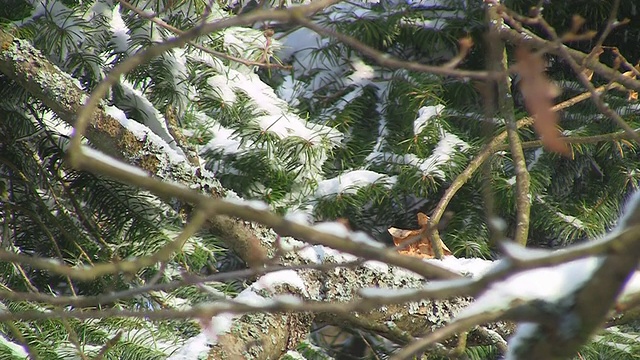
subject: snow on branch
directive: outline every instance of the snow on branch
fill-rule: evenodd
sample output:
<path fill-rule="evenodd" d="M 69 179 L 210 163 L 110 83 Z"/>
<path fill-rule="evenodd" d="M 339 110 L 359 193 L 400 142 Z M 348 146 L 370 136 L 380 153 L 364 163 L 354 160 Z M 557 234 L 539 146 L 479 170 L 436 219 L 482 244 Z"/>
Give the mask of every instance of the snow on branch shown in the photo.
<path fill-rule="evenodd" d="M 487 73 L 465 72 L 394 61 L 359 44 L 355 39 L 318 26 L 304 17 L 336 1 L 319 1 L 290 11 L 257 11 L 201 26 L 130 58 L 101 84 L 89 100 L 75 81 L 51 64 L 28 44 L 0 31 L 0 70 L 9 75 L 70 124 L 77 125 L 71 155 L 74 166 L 98 172 L 161 195 L 194 205 L 193 217 L 182 234 L 156 254 L 147 258 L 77 269 L 55 262 L 0 251 L 0 259 L 87 280 L 109 273 L 132 272 L 167 259 L 209 219 L 223 215 L 263 224 L 273 229 L 247 228 L 232 240 L 246 236 L 259 242 L 254 248 L 251 242 L 238 252 L 264 251 L 261 261 L 280 261 L 290 265 L 311 264 L 307 267 L 265 274 L 231 301 L 227 299 L 200 304 L 183 310 L 126 311 L 114 309 L 96 311 L 0 312 L 0 320 L 124 316 L 154 319 L 197 318 L 201 323 L 204 333 L 188 343 L 189 348 L 207 351 L 210 358 L 222 358 L 229 355 L 256 358 L 271 358 L 306 337 L 310 323 L 319 314 L 342 315 L 337 321 L 366 324 L 397 342 L 406 343 L 413 337 L 425 336 L 396 354 L 397 359 L 405 358 L 478 325 L 507 319 L 520 322 L 516 335 L 511 341 L 508 356 L 520 359 L 546 359 L 572 355 L 605 319 L 621 292 L 627 300 L 639 291 L 637 276 L 624 288 L 627 281 L 635 272 L 640 254 L 640 195 L 635 196 L 617 230 L 604 239 L 552 253 L 533 251 L 507 244 L 503 247 L 505 259 L 489 264 L 471 264 L 463 259 L 448 258 L 444 261 L 425 261 L 405 256 L 371 241 L 366 235 L 348 230 L 333 223 L 310 226 L 278 216 L 253 203 L 212 198 L 199 192 L 202 175 L 196 176 L 180 163 L 184 156 L 167 144 L 168 134 L 155 138 L 150 130 L 142 135 L 118 109 L 97 105 L 109 86 L 139 63 L 207 32 L 260 20 L 296 21 L 318 32 L 333 36 L 386 65 L 449 75 L 463 74 L 483 79 Z M 263 129 L 271 129 L 281 137 L 289 136 L 292 127 L 300 130 L 298 117 L 278 123 L 283 114 L 266 98 L 248 81 L 235 86 L 213 78 L 225 100 L 232 100 L 235 90 L 242 90 L 254 98 L 266 100 L 263 108 L 268 114 L 256 119 Z M 455 151 L 464 151 L 467 145 L 454 134 L 445 134 L 432 156 L 424 161 L 395 155 L 398 162 L 414 165 L 424 173 L 445 177 L 438 167 L 447 162 Z M 322 193 L 338 193 L 382 179 L 379 173 L 353 171 L 345 177 L 350 186 L 343 187 L 339 179 L 332 179 L 321 185 Z M 102 152 L 130 161 L 155 175 L 162 169 L 170 180 L 180 180 L 180 185 L 150 177 L 81 147 L 81 138 L 84 134 Z M 279 236 L 289 235 L 306 242 L 303 249 L 278 249 Z M 424 108 L 413 128 L 418 133 L 439 108 Z M 331 264 L 330 270 L 322 271 L 312 268 L 315 263 Z M 186 357 L 189 351 L 182 350 L 175 354 L 175 359 Z M 352 82 L 367 77 L 361 74 L 351 77 Z M 224 228 L 231 223 L 219 221 L 215 226 Z M 508 335 L 509 329 L 500 327 L 500 335 Z M 210 351 L 198 339 L 214 346 Z"/>

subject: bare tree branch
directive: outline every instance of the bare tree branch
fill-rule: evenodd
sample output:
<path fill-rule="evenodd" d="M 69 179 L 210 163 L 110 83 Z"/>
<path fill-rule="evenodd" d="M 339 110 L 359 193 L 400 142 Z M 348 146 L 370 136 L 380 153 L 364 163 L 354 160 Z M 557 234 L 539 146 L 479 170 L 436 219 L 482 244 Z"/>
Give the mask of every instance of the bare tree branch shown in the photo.
<path fill-rule="evenodd" d="M 499 29 L 501 37 L 516 46 L 525 45 L 535 49 L 544 49 L 555 55 L 561 55 L 565 50 L 575 62 L 595 71 L 595 73 L 610 81 L 616 82 L 624 86 L 625 88 L 640 91 L 640 81 L 624 75 L 617 70 L 611 68 L 600 62 L 596 59 L 586 62 L 587 54 L 571 48 L 563 44 L 556 46 L 550 46 L 549 41 L 544 39 L 537 35 L 521 27 L 514 26 L 514 28 L 502 27 Z"/>
<path fill-rule="evenodd" d="M 498 114 L 506 121 L 506 129 L 515 171 L 515 191 L 517 215 L 516 229 L 514 241 L 522 245 L 526 245 L 529 229 L 531 201 L 530 190 L 530 178 L 515 118 L 515 113 L 510 79 L 508 77 L 508 63 L 505 45 L 499 37 L 498 30 L 504 24 L 497 11 L 497 6 L 487 5 L 487 20 L 489 24 L 489 66 L 493 71 L 504 73 L 502 77 L 496 80 L 497 84 Z"/>

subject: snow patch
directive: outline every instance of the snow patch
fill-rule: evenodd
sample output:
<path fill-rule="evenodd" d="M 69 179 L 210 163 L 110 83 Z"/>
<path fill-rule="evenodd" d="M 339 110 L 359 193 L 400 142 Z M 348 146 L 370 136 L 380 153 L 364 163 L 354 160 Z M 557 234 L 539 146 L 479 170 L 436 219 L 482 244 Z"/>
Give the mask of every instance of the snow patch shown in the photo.
<path fill-rule="evenodd" d="M 110 29 L 112 36 L 110 43 L 114 45 L 114 51 L 124 53 L 126 53 L 129 47 L 129 42 L 130 38 L 129 33 L 128 35 L 129 30 L 122 18 L 120 14 L 121 10 L 120 4 L 118 3 L 111 13 L 111 20 L 109 23 Z"/>
<path fill-rule="evenodd" d="M 354 72 L 348 76 L 348 85 L 356 85 L 363 86 L 369 84 L 374 77 L 375 71 L 371 66 L 363 62 L 360 58 L 356 58 L 351 64 L 354 68 Z"/>
<path fill-rule="evenodd" d="M 313 217 L 311 213 L 298 209 L 296 209 L 285 214 L 284 219 L 291 222 L 301 225 L 308 225 L 312 223 Z"/>
<path fill-rule="evenodd" d="M 177 351 L 167 358 L 167 360 L 192 360 L 204 358 L 206 357 L 210 349 L 210 341 L 204 333 L 200 333 L 200 334 L 187 340 L 183 346 Z"/>
<path fill-rule="evenodd" d="M 367 156 L 366 161 L 373 165 L 393 164 L 398 165 L 410 165 L 415 167 L 421 172 L 423 176 L 433 176 L 445 181 L 445 176 L 444 172 L 441 168 L 449 163 L 452 156 L 457 152 L 468 150 L 469 145 L 453 134 L 446 132 L 440 140 L 430 156 L 426 159 L 422 159 L 413 154 L 406 154 L 400 155 L 387 152 L 379 152 L 375 151 Z"/>
<path fill-rule="evenodd" d="M 444 256 L 441 260 L 433 259 L 425 259 L 424 261 L 432 264 L 458 273 L 462 275 L 471 276 L 472 278 L 476 278 L 480 277 L 489 271 L 497 263 L 494 261 L 475 258 L 457 258 L 450 255 L 448 256 Z"/>
<path fill-rule="evenodd" d="M 0 345 L 4 346 L 9 351 L 13 358 L 22 358 L 27 359 L 29 355 L 28 354 L 25 350 L 24 346 L 20 345 L 8 340 L 8 339 L 3 336 L 5 335 L 0 334 Z"/>
<path fill-rule="evenodd" d="M 313 225 L 314 230 L 315 230 L 328 234 L 339 237 L 344 237 L 342 238 L 348 237 L 351 231 L 343 224 L 339 222 L 321 222 Z"/>
<path fill-rule="evenodd" d="M 509 277 L 502 281 L 494 283 L 486 289 L 484 293 L 458 315 L 458 318 L 464 318 L 483 313 L 497 312 L 509 309 L 516 300 L 526 302 L 534 300 L 542 300 L 548 302 L 556 302 L 566 297 L 581 287 L 602 264 L 603 257 L 589 257 L 554 266 L 538 268 L 518 273 Z"/>
<path fill-rule="evenodd" d="M 558 211 L 556 213 L 557 216 L 567 223 L 573 226 L 578 229 L 585 230 L 586 228 L 584 223 L 579 219 L 573 216 L 562 213 Z"/>
<path fill-rule="evenodd" d="M 186 162 L 186 158 L 182 150 L 173 148 L 163 139 L 155 133 L 151 131 L 148 127 L 133 120 L 128 119 L 122 110 L 114 106 L 105 106 L 105 113 L 110 116 L 119 121 L 122 126 L 126 128 L 138 139 L 142 141 L 146 140 L 163 150 L 168 157 L 170 162 L 177 164 L 183 164 Z"/>
<path fill-rule="evenodd" d="M 169 132 L 167 127 L 165 118 L 140 90 L 135 89 L 132 84 L 124 80 L 119 83 L 122 90 L 124 99 L 119 101 L 118 106 L 127 109 L 135 109 L 141 116 L 141 122 L 145 125 L 155 134 L 168 144 L 177 152 L 182 153 L 182 150 L 176 145 L 172 135 Z"/>
<path fill-rule="evenodd" d="M 83 154 L 88 157 L 109 165 L 137 176 L 142 176 L 146 177 L 150 175 L 143 170 L 137 167 L 123 162 L 94 149 L 84 145 L 82 147 Z"/>
<path fill-rule="evenodd" d="M 624 302 L 629 300 L 633 297 L 637 296 L 640 292 L 640 271 L 635 271 L 632 275 L 628 280 L 624 288 L 622 293 L 619 298 L 619 301 Z"/>
<path fill-rule="evenodd" d="M 216 344 L 220 335 L 228 333 L 232 326 L 233 320 L 241 316 L 241 314 L 235 314 L 227 312 L 223 312 L 215 316 L 209 321 L 202 321 L 203 332 L 212 344 Z M 235 297 L 233 301 L 237 303 L 240 303 L 248 305 L 257 306 L 263 305 L 268 300 L 254 292 L 250 286 Z"/>
<path fill-rule="evenodd" d="M 363 263 L 363 267 L 368 268 L 377 272 L 382 273 L 387 273 L 390 269 L 389 265 L 383 262 L 374 260 L 370 260 Z"/>
<path fill-rule="evenodd" d="M 533 338 L 538 330 L 539 325 L 536 323 L 520 323 L 517 327 L 514 335 L 509 339 L 508 344 L 508 348 L 505 360 L 511 360 L 520 358 L 520 356 L 516 355 L 520 347 L 529 343 L 533 340 Z"/>
<path fill-rule="evenodd" d="M 396 183 L 396 176 L 390 177 L 386 175 L 367 170 L 348 171 L 335 178 L 321 181 L 318 185 L 315 196 L 319 198 L 326 196 L 346 193 L 348 194 L 352 194 L 356 193 L 358 189 L 376 183 L 382 183 L 385 187 L 390 188 Z"/>
<path fill-rule="evenodd" d="M 241 198 L 237 198 L 229 197 L 230 198 L 225 198 L 225 201 L 237 205 L 249 207 L 255 210 L 262 211 L 269 211 L 270 209 L 269 205 L 263 201 L 259 200 L 245 200 Z"/>
<path fill-rule="evenodd" d="M 431 106 L 421 107 L 418 111 L 418 116 L 413 125 L 414 130 L 414 134 L 417 135 L 428 125 L 430 119 L 441 114 L 445 107 L 444 105 L 437 105 Z"/>
<path fill-rule="evenodd" d="M 241 147 L 241 143 L 233 130 L 226 128 L 219 124 L 211 124 L 208 130 L 214 137 L 201 149 L 201 153 L 205 153 L 209 151 L 221 151 L 226 154 L 237 154 L 242 152 Z"/>
<path fill-rule="evenodd" d="M 257 280 L 251 287 L 255 290 L 266 290 L 273 291 L 276 285 L 281 285 L 286 284 L 290 285 L 295 288 L 300 290 L 304 295 L 308 295 L 305 283 L 298 273 L 292 270 L 282 270 L 280 271 L 272 272 L 264 275 Z"/>

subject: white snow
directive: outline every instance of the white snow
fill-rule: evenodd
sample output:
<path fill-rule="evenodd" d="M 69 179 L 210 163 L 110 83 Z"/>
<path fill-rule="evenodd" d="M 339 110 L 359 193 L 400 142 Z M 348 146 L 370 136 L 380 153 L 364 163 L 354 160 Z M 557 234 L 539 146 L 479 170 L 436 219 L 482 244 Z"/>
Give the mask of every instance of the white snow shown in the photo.
<path fill-rule="evenodd" d="M 310 213 L 306 211 L 304 211 L 300 209 L 296 209 L 296 210 L 291 211 L 284 215 L 285 220 L 293 222 L 297 224 L 304 225 L 310 225 L 313 219 L 313 215 Z"/>
<path fill-rule="evenodd" d="M 500 245 L 504 254 L 510 258 L 520 261 L 535 260 L 542 259 L 548 257 L 552 253 L 558 251 L 564 251 L 563 249 L 557 250 L 549 250 L 543 249 L 527 248 L 517 243 L 510 241 L 504 241 Z"/>
<path fill-rule="evenodd" d="M 259 200 L 245 200 L 241 198 L 228 197 L 224 200 L 232 204 L 249 207 L 256 210 L 261 211 L 269 211 L 270 209 L 269 205 L 263 201 Z"/>
<path fill-rule="evenodd" d="M 315 251 L 318 261 L 318 263 L 329 261 L 337 263 L 343 263 L 352 262 L 357 260 L 356 256 L 338 251 L 327 247 L 321 246 L 314 246 L 312 251 Z M 310 254 L 305 254 L 308 256 Z"/>
<path fill-rule="evenodd" d="M 202 322 L 203 331 L 207 336 L 209 341 L 216 345 L 219 336 L 223 335 L 229 331 L 233 323 L 233 320 L 242 315 L 240 314 L 235 314 L 224 312 L 213 317 L 209 322 L 205 321 Z M 250 287 L 248 287 L 239 294 L 233 300 L 233 302 L 256 306 L 264 305 L 267 299 L 259 295 Z"/>
<path fill-rule="evenodd" d="M 305 360 L 307 359 L 298 352 L 293 350 L 288 350 L 285 354 L 285 356 L 287 356 L 294 360 Z"/>
<path fill-rule="evenodd" d="M 294 305 L 294 306 L 303 304 L 303 300 L 299 297 L 291 294 L 280 294 L 272 297 L 272 298 L 274 302 L 289 305 Z"/>
<path fill-rule="evenodd" d="M 370 260 L 363 263 L 363 267 L 365 267 L 381 273 L 387 273 L 390 269 L 389 265 L 383 262 L 374 260 Z"/>
<path fill-rule="evenodd" d="M 438 104 L 440 105 L 421 107 L 418 111 L 418 116 L 413 125 L 414 130 L 414 134 L 417 135 L 427 126 L 430 119 L 434 117 L 439 115 L 444 110 L 445 106 Z"/>
<path fill-rule="evenodd" d="M 30 4 L 35 8 L 31 16 L 16 22 L 17 27 L 22 27 L 43 16 L 49 21 L 53 23 L 58 29 L 52 31 L 62 31 L 66 34 L 64 40 L 57 43 L 57 50 L 55 54 L 60 61 L 67 61 L 69 52 L 76 53 L 77 47 L 87 42 L 85 36 L 86 32 L 84 28 L 87 24 L 85 19 L 77 16 L 75 12 L 59 1 L 34 1 Z"/>
<path fill-rule="evenodd" d="M 123 108 L 134 108 L 141 116 L 141 122 L 145 125 L 155 134 L 168 144 L 175 151 L 182 154 L 182 151 L 176 144 L 172 136 L 169 132 L 167 127 L 165 118 L 140 90 L 134 88 L 132 84 L 125 80 L 121 80 L 120 84 L 124 99 L 122 99 L 116 105 Z"/>
<path fill-rule="evenodd" d="M 453 134 L 449 133 L 445 133 L 445 135 L 441 138 L 433 152 L 427 159 L 418 166 L 424 174 L 432 174 L 444 180 L 444 172 L 438 168 L 442 165 L 450 161 L 452 154 L 457 150 L 463 151 L 469 148 L 468 144 L 463 141 Z"/>
<path fill-rule="evenodd" d="M 520 323 L 517 327 L 514 335 L 509 339 L 508 344 L 508 349 L 504 360 L 514 360 L 520 358 L 516 352 L 518 350 L 523 351 L 519 347 L 530 342 L 537 331 L 539 325 L 536 323 Z"/>
<path fill-rule="evenodd" d="M 378 241 L 377 241 L 368 234 L 362 231 L 354 231 L 356 232 L 351 232 L 349 236 L 350 240 L 364 244 L 368 245 L 369 246 L 380 248 L 384 248 L 385 246 L 384 244 Z"/>
<path fill-rule="evenodd" d="M 540 147 L 534 151 L 534 157 L 527 165 L 527 170 L 530 171 L 532 170 L 539 161 L 541 157 L 545 152 L 543 147 Z"/>
<path fill-rule="evenodd" d="M 82 148 L 82 152 L 88 157 L 94 159 L 112 166 L 124 171 L 131 173 L 138 176 L 144 176 L 146 177 L 150 175 L 143 170 L 137 167 L 123 162 L 117 159 L 107 155 L 99 151 L 87 146 L 83 145 Z"/>
<path fill-rule="evenodd" d="M 318 185 L 315 196 L 319 198 L 326 196 L 346 193 L 348 194 L 352 194 L 356 193 L 358 189 L 376 183 L 382 183 L 385 187 L 390 188 L 395 184 L 397 180 L 395 176 L 390 177 L 386 175 L 367 170 L 356 170 L 345 172 L 337 177 L 319 182 Z"/>
<path fill-rule="evenodd" d="M 367 4 L 361 3 L 338 3 L 340 4 L 333 5 L 327 13 L 328 14 L 327 18 L 333 22 L 351 22 L 363 19 L 374 19 L 382 17 L 382 15 L 371 10 L 366 7 Z"/>
<path fill-rule="evenodd" d="M 405 18 L 400 21 L 400 25 L 408 25 L 425 28 L 426 29 L 441 30 L 448 24 L 447 20 L 443 18 L 429 19 L 413 19 Z"/>
<path fill-rule="evenodd" d="M 254 59 L 262 54 L 265 50 L 267 43 L 266 38 L 262 32 L 251 28 L 241 27 L 231 27 L 221 31 L 223 38 L 224 46 L 231 54 L 247 59 Z M 278 41 L 271 40 L 270 49 L 274 47 L 278 48 L 280 46 Z"/>
<path fill-rule="evenodd" d="M 177 150 L 172 147 L 158 135 L 150 130 L 148 127 L 133 120 L 128 119 L 122 110 L 114 106 L 105 106 L 105 112 L 120 122 L 122 126 L 126 128 L 138 139 L 143 141 L 146 140 L 152 143 L 160 149 L 162 149 L 172 163 L 177 164 L 184 164 L 186 160 L 183 152 L 179 149 Z"/>
<path fill-rule="evenodd" d="M 46 110 L 42 113 L 41 117 L 45 125 L 49 127 L 54 131 L 59 133 L 59 134 L 67 137 L 71 137 L 73 133 L 74 128 L 67 123 L 57 118 L 53 112 Z M 61 138 L 59 140 L 64 147 L 68 144 L 68 140 L 66 141 Z M 25 115 L 32 118 L 32 115 L 27 113 Z M 35 122 L 35 119 L 32 120 Z"/>
<path fill-rule="evenodd" d="M 16 358 L 22 358 L 27 359 L 28 357 L 28 353 L 27 353 L 22 345 L 19 345 L 11 341 L 4 337 L 4 335 L 0 334 L 0 345 L 2 345 L 8 349 L 13 357 Z"/>
<path fill-rule="evenodd" d="M 406 4 L 407 4 L 413 7 L 430 8 L 432 8 L 446 6 L 445 2 L 441 0 L 405 0 Z"/>
<path fill-rule="evenodd" d="M 295 288 L 299 289 L 304 295 L 308 294 L 304 280 L 300 277 L 296 271 L 290 270 L 283 270 L 279 271 L 273 272 L 264 275 L 257 280 L 251 287 L 255 290 L 260 290 L 264 289 L 268 290 L 273 291 L 275 286 L 280 285 L 286 284 L 290 285 Z"/>
<path fill-rule="evenodd" d="M 276 93 L 278 94 L 280 98 L 286 101 L 290 106 L 295 107 L 300 104 L 299 100 L 296 98 L 301 91 L 304 91 L 304 86 L 305 84 L 290 75 L 283 76 L 283 81 L 281 85 L 276 89 Z"/>
<path fill-rule="evenodd" d="M 320 231 L 328 234 L 344 238 L 348 237 L 351 231 L 343 224 L 339 222 L 321 222 L 313 225 L 314 230 Z"/>
<path fill-rule="evenodd" d="M 226 75 L 222 74 L 218 74 L 208 78 L 207 82 L 213 89 L 213 90 L 218 96 L 221 101 L 227 105 L 231 105 L 235 102 L 237 97 L 233 87 L 229 86 L 229 81 Z"/>
<path fill-rule="evenodd" d="M 479 258 L 458 258 L 448 255 L 450 256 L 444 256 L 441 260 L 433 259 L 425 259 L 424 261 L 464 275 L 474 278 L 478 278 L 488 272 L 492 267 L 496 265 L 495 261 L 481 259 Z"/>
<path fill-rule="evenodd" d="M 129 47 L 129 42 L 130 38 L 128 33 L 129 31 L 120 14 L 121 8 L 119 2 L 114 8 L 111 14 L 111 21 L 109 21 L 110 29 L 112 36 L 111 41 L 110 41 L 113 45 L 116 52 L 126 53 Z"/>
<path fill-rule="evenodd" d="M 296 136 L 317 144 L 322 138 L 318 130 L 314 129 L 312 125 L 308 126 L 296 115 L 292 114 L 286 114 L 283 112 L 278 112 L 274 110 L 275 114 L 266 115 L 260 116 L 255 119 L 262 129 L 262 130 L 274 133 L 281 138 Z M 337 139 L 341 138 L 342 136 L 332 129 L 322 126 L 317 126 L 318 129 L 326 131 L 326 135 L 337 145 Z M 272 107 L 263 103 L 263 108 Z"/>
<path fill-rule="evenodd" d="M 329 38 L 324 38 L 315 32 L 306 28 L 300 28 L 279 39 L 282 43 L 282 47 L 277 54 L 281 60 L 286 62 L 293 60 L 294 72 L 291 82 L 295 83 L 292 79 L 298 79 L 305 76 L 313 75 L 309 84 L 303 84 L 300 96 L 307 98 L 312 98 L 317 90 L 328 84 L 335 83 L 336 81 L 340 82 L 344 73 L 350 70 L 348 64 L 348 56 L 343 56 L 334 53 L 326 54 L 324 50 L 328 47 L 331 42 Z"/>
<path fill-rule="evenodd" d="M 201 153 L 205 153 L 209 151 L 221 151 L 226 154 L 237 154 L 242 152 L 241 147 L 241 143 L 233 130 L 226 128 L 219 124 L 212 124 L 207 130 L 215 136 L 201 149 Z"/>
<path fill-rule="evenodd" d="M 351 64 L 354 68 L 354 72 L 347 77 L 348 81 L 347 85 L 356 85 L 363 86 L 369 84 L 375 75 L 375 71 L 372 66 L 365 63 L 359 58 L 355 58 Z"/>
<path fill-rule="evenodd" d="M 387 125 L 385 106 L 389 101 L 388 97 L 389 93 L 389 81 L 382 82 L 378 82 L 376 87 L 378 87 L 376 92 L 379 100 L 376 106 L 376 112 L 380 114 L 380 118 L 378 128 L 378 137 L 375 145 L 373 148 L 373 153 L 380 153 L 382 150 L 386 142 L 386 138 L 388 134 Z"/>
<path fill-rule="evenodd" d="M 459 319 L 482 313 L 497 312 L 508 309 L 516 301 L 526 302 L 533 300 L 542 300 L 548 302 L 556 302 L 566 297 L 582 286 L 602 264 L 603 257 L 589 257 L 554 266 L 538 268 L 518 273 L 503 280 L 492 284 L 469 306 L 459 313 Z"/>
<path fill-rule="evenodd" d="M 584 230 L 586 228 L 583 222 L 579 219 L 573 216 L 565 214 L 559 211 L 556 211 L 556 215 L 564 221 L 578 229 Z"/>
<path fill-rule="evenodd" d="M 281 138 L 297 136 L 317 145 L 323 139 L 329 140 L 333 147 L 338 145 L 342 138 L 342 134 L 327 126 L 307 123 L 297 115 L 289 111 L 288 104 L 277 96 L 273 89 L 260 80 L 257 74 L 252 73 L 244 74 L 230 68 L 226 74 L 215 76 L 209 79 L 208 82 L 218 94 L 223 101 L 232 103 L 236 100 L 235 91 L 242 91 L 252 100 L 258 111 L 264 112 L 262 116 L 258 116 L 254 119 L 263 131 L 273 132 Z"/>
<path fill-rule="evenodd" d="M 640 293 L 640 271 L 635 271 L 626 283 L 622 293 L 619 298 L 619 301 L 623 302 L 629 300 L 631 297 L 636 296 Z"/>
<path fill-rule="evenodd" d="M 400 155 L 387 152 L 373 152 L 367 156 L 366 160 L 372 164 L 383 164 L 387 163 L 399 165 L 411 165 L 417 168 L 423 175 L 427 175 L 439 178 L 445 181 L 445 175 L 441 167 L 446 166 L 450 160 L 454 153 L 468 149 L 469 145 L 453 134 L 446 132 L 440 140 L 430 156 L 426 159 L 422 159 L 413 154 L 406 154 Z"/>
<path fill-rule="evenodd" d="M 321 222 L 312 226 L 314 230 L 320 231 L 328 234 L 344 238 L 348 238 L 352 241 L 368 245 L 373 247 L 380 248 L 384 248 L 385 245 L 375 240 L 369 235 L 366 233 L 361 231 L 357 231 L 353 232 L 350 230 L 343 224 L 339 222 Z"/>
<path fill-rule="evenodd" d="M 187 69 L 186 54 L 185 49 L 179 48 L 175 48 L 170 51 L 163 54 L 163 60 L 167 62 L 167 66 L 171 71 L 171 77 L 175 94 L 174 100 L 177 104 L 177 109 L 178 115 L 183 114 L 188 106 L 189 98 L 193 97 L 192 94 L 193 91 L 189 81 L 189 70 Z"/>
<path fill-rule="evenodd" d="M 281 250 L 285 252 L 295 252 L 301 249 L 306 246 L 304 242 L 295 239 L 290 237 L 280 237 L 280 241 L 278 245 L 279 245 Z"/>
<path fill-rule="evenodd" d="M 307 260 L 311 263 L 318 264 L 323 261 L 323 250 L 321 250 L 322 246 L 316 245 L 314 246 L 308 246 L 301 249 L 297 251 L 298 255 L 303 259 Z"/>
<path fill-rule="evenodd" d="M 177 351 L 172 354 L 166 360 L 195 360 L 203 358 L 207 358 L 206 357 L 210 349 L 210 343 L 205 333 L 201 333 L 187 340 L 183 346 Z"/>

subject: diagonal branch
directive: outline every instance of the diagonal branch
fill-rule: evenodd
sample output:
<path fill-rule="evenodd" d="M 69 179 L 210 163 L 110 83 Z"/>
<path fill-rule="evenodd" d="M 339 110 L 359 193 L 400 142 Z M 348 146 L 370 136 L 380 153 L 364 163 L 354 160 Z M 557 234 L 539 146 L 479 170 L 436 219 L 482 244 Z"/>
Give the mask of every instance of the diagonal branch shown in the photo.
<path fill-rule="evenodd" d="M 490 142 L 486 144 L 470 162 L 445 191 L 439 202 L 433 212 L 430 219 L 430 228 L 432 232 L 431 236 L 439 240 L 440 238 L 437 225 L 440 221 L 445 212 L 448 205 L 458 191 L 473 175 L 488 158 L 494 153 L 505 148 L 504 142 L 507 138 L 507 132 L 504 131 L 493 138 Z M 552 107 L 551 111 L 556 112 L 574 105 L 590 98 L 590 92 L 585 92 Z M 516 122 L 516 128 L 533 125 L 534 117 L 526 117 Z M 596 89 L 600 93 L 609 87 L 607 86 L 602 86 Z"/>
<path fill-rule="evenodd" d="M 543 17 L 539 16 L 533 20 L 541 25 L 553 40 L 547 43 L 552 49 L 557 49 L 558 53 L 571 67 L 580 82 L 591 93 L 591 98 L 598 109 L 604 114 L 610 118 L 636 141 L 640 143 L 640 135 L 636 134 L 633 128 L 628 124 L 614 111 L 605 103 L 593 84 L 582 70 L 580 65 L 572 55 L 568 47 L 564 46 L 560 38 L 553 27 L 547 23 Z M 517 23 L 515 19 L 509 17 L 504 15 L 511 23 Z M 624 75 L 619 73 L 617 70 L 613 70 L 617 74 Z M 616 76 L 616 81 L 618 81 Z"/>
<path fill-rule="evenodd" d="M 585 61 L 588 55 L 582 52 L 569 47 L 563 44 L 556 46 L 550 46 L 549 41 L 544 39 L 533 33 L 522 28 L 513 29 L 507 26 L 499 28 L 500 36 L 504 39 L 514 45 L 525 45 L 537 49 L 544 49 L 555 55 L 561 55 L 565 53 L 577 63 L 581 64 L 587 68 L 594 70 L 597 74 L 612 82 L 616 82 L 624 86 L 625 88 L 640 91 L 640 80 L 633 79 L 606 65 L 598 61 L 598 59 L 593 59 L 590 61 Z"/>

